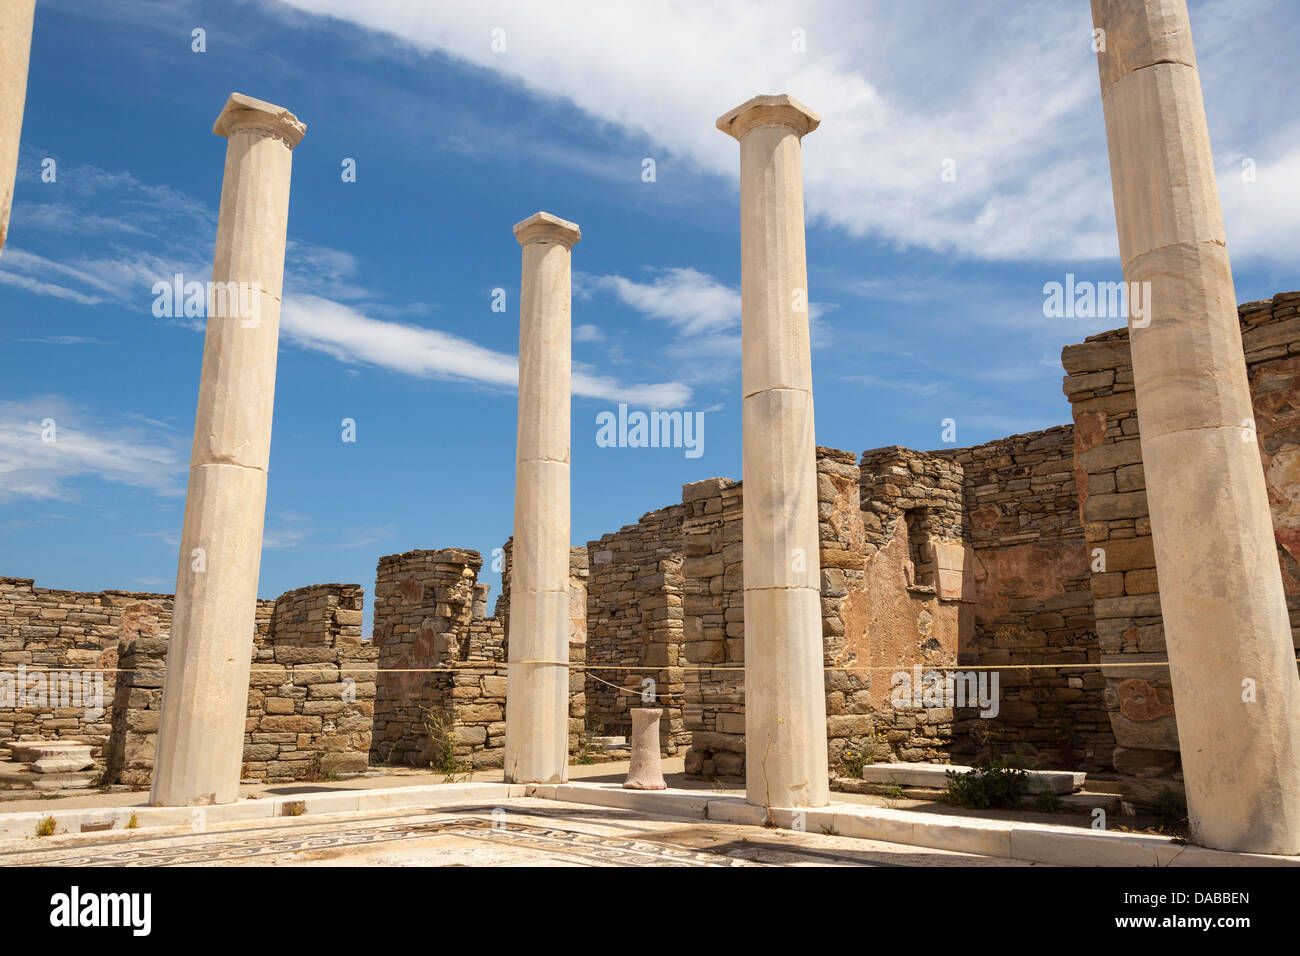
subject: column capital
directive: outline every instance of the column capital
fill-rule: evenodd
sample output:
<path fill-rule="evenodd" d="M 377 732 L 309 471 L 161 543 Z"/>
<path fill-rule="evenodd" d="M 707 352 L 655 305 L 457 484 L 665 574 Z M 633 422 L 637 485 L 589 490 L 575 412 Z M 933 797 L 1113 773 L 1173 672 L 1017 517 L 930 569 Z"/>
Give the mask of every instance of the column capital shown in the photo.
<path fill-rule="evenodd" d="M 540 211 L 516 224 L 513 229 L 515 236 L 521 245 L 539 242 L 552 242 L 562 244 L 571 249 L 581 238 L 581 233 L 578 225 L 543 211 Z"/>
<path fill-rule="evenodd" d="M 821 116 L 793 97 L 786 94 L 756 96 L 720 117 L 716 122 L 717 128 L 738 140 L 755 127 L 763 125 L 778 125 L 788 127 L 801 137 L 815 130 L 821 122 Z"/>
<path fill-rule="evenodd" d="M 307 127 L 293 113 L 282 107 L 239 93 L 232 92 L 213 127 L 213 133 L 227 138 L 232 134 L 242 129 L 253 128 L 267 131 L 283 139 L 291 150 L 301 141 Z"/>

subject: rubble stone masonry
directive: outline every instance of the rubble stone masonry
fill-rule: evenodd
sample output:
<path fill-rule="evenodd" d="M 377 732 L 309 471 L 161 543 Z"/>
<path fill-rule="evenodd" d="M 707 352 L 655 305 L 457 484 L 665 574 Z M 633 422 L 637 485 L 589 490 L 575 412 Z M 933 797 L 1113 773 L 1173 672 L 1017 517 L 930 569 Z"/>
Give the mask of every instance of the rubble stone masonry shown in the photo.
<path fill-rule="evenodd" d="M 0 578 L 0 672 L 13 673 L 19 668 L 98 672 L 103 682 L 103 714 L 96 718 L 83 707 L 25 707 L 0 709 L 0 740 L 69 738 L 92 743 L 92 754 L 109 781 L 145 788 L 150 784 L 172 612 L 172 595 L 115 591 L 88 593 L 36 588 L 32 579 Z M 269 781 L 304 779 L 364 769 L 369 747 L 375 652 L 360 638 L 363 590 L 357 585 L 324 584 L 290 591 L 273 601 L 258 601 L 242 776 Z"/>
<path fill-rule="evenodd" d="M 586 545 L 590 574 L 587 587 L 587 671 L 585 675 L 586 727 L 599 736 L 627 736 L 631 734 L 630 707 L 641 706 L 642 680 L 654 680 L 655 705 L 665 709 L 659 727 L 663 751 L 672 754 L 690 742 L 682 714 L 685 687 L 683 669 L 683 568 L 682 535 L 683 505 L 675 505 L 646 514 L 636 523 Z"/>
<path fill-rule="evenodd" d="M 960 528 L 961 470 L 947 461 L 897 448 L 867 454 L 868 466 L 881 472 L 866 481 L 853 453 L 818 447 L 817 460 L 822 613 L 829 759 L 833 772 L 869 753 L 874 759 L 941 760 L 951 740 L 953 712 L 945 709 L 894 710 L 890 703 L 891 675 L 917 664 L 947 666 L 956 662 L 963 574 Z M 693 741 L 686 758 L 687 772 L 737 776 L 744 768 L 743 578 L 741 525 L 742 483 L 716 477 L 684 487 L 683 551 L 686 681 L 684 716 Z M 914 582 L 907 521 L 908 512 L 925 515 L 913 535 L 925 541 L 932 567 L 945 563 L 944 584 L 952 590 L 940 596 L 935 585 Z M 862 489 L 869 487 L 867 507 L 863 508 Z"/>
<path fill-rule="evenodd" d="M 1064 391 L 1071 404 L 1075 435 L 1075 470 L 1082 521 L 1089 550 L 1090 583 L 1102 663 L 1122 666 L 1103 667 L 1105 702 L 1117 745 L 1112 758 L 1127 797 L 1149 803 L 1164 789 L 1181 789 L 1177 724 L 1168 672 L 1159 593 L 1146 496 L 1127 328 L 1098 334 L 1063 349 Z M 1300 634 L 1300 436 L 1300 293 L 1291 292 L 1239 306 L 1241 332 L 1253 402 L 1255 427 L 1272 510 L 1278 554 L 1294 637 Z"/>
<path fill-rule="evenodd" d="M 373 640 L 379 668 L 370 756 L 372 764 L 433 767 L 447 771 L 502 765 L 504 755 L 508 593 L 497 604 L 497 616 L 485 618 L 486 592 L 476 578 L 483 561 L 478 552 L 464 549 L 415 550 L 380 558 L 377 571 Z M 571 554 L 571 605 L 581 610 L 571 615 L 570 658 L 581 664 L 586 636 L 586 549 L 572 549 Z M 581 670 L 573 670 L 570 679 L 570 749 L 576 749 L 585 713 Z M 510 543 L 506 543 L 503 581 L 509 581 Z"/>
<path fill-rule="evenodd" d="M 973 551 L 976 598 L 974 628 L 961 650 L 961 664 L 999 667 L 1000 712 L 989 724 L 1001 752 L 1020 751 L 1031 766 L 1094 771 L 1110 770 L 1114 742 L 1103 698 L 1103 682 L 1089 583 L 1087 547 L 1077 505 L 1072 427 L 1066 425 L 944 453 L 962 467 L 964 507 Z M 989 752 L 989 746 L 971 735 L 973 716 L 963 720 L 953 760 L 966 763 Z M 1076 669 L 1062 665 L 1088 664 Z"/>

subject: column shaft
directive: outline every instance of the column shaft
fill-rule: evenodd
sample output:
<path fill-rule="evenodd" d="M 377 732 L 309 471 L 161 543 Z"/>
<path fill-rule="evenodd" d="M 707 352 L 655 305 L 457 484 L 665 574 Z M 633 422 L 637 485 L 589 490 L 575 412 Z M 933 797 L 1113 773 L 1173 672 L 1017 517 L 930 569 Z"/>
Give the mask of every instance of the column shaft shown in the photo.
<path fill-rule="evenodd" d="M 194 437 L 151 802 L 156 805 L 187 806 L 232 802 L 237 798 L 243 747 L 266 495 L 292 151 L 305 129 L 287 110 L 233 93 L 213 130 L 228 139 Z"/>
<path fill-rule="evenodd" d="M 571 249 L 581 236 L 577 226 L 543 212 L 514 226 L 522 251 L 516 484 L 509 621 L 509 656 L 506 706 L 505 779 L 510 782 L 558 783 L 567 780 L 568 746 L 568 693 L 570 488 L 569 461 L 571 349 Z"/>
<path fill-rule="evenodd" d="M 820 118 L 788 96 L 759 96 L 721 118 L 717 126 L 740 141 L 741 178 L 743 443 L 743 564 L 744 572 L 747 801 L 766 807 L 821 806 L 829 802 L 814 427 L 802 193 L 801 137 L 818 125 Z"/>
<path fill-rule="evenodd" d="M 0 251 L 5 244 L 12 203 L 25 102 L 35 0 L 5 0 L 0 5 Z"/>
<path fill-rule="evenodd" d="M 1193 842 L 1224 850 L 1300 854 L 1300 686 L 1258 444 L 1209 139 L 1185 0 L 1091 0 L 1094 24 L 1105 36 L 1098 58 L 1120 249 L 1125 281 L 1149 284 L 1150 323 L 1129 329 L 1147 494 Z"/>

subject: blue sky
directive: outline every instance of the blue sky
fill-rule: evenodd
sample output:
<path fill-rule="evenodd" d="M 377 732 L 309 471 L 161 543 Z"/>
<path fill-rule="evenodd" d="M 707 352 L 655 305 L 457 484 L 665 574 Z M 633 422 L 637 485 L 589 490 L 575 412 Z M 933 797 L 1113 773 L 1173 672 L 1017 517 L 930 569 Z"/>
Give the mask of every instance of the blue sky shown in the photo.
<path fill-rule="evenodd" d="M 824 116 L 804 146 L 818 443 L 856 451 L 888 444 L 940 448 L 942 420 L 955 419 L 961 446 L 1069 421 L 1060 386 L 1059 348 L 1123 320 L 1043 317 L 1045 282 L 1119 279 L 1104 133 L 1086 2 L 885 4 L 603 3 L 191 2 L 39 0 L 13 216 L 0 272 L 0 574 L 35 577 L 39 586 L 172 591 L 203 339 L 198 320 L 154 318 L 152 284 L 175 273 L 206 282 L 210 271 L 225 144 L 210 128 L 231 90 L 291 108 L 309 128 L 295 154 L 261 596 L 327 580 L 372 585 L 378 556 L 412 548 L 471 547 L 489 555 L 511 533 L 520 253 L 510 227 L 540 208 L 581 224 L 583 239 L 574 251 L 573 543 L 584 543 L 680 498 L 680 484 L 716 475 L 740 477 L 738 148 L 712 121 L 756 92 L 790 92 Z M 1300 10 L 1285 0 L 1224 0 L 1190 5 L 1240 302 L 1300 287 L 1300 124 L 1292 99 Z M 596 416 L 624 402 L 704 412 L 704 453 L 596 446 Z M 56 420 L 58 441 L 39 441 L 44 418 Z M 356 420 L 357 442 L 341 441 L 342 419 Z M 357 182 L 341 179 L 343 159 L 356 159 Z M 491 311 L 495 288 L 506 289 L 506 312 Z M 56 181 L 41 181 L 44 159 L 55 160 Z M 205 52 L 192 51 L 194 29 L 205 29 Z"/>

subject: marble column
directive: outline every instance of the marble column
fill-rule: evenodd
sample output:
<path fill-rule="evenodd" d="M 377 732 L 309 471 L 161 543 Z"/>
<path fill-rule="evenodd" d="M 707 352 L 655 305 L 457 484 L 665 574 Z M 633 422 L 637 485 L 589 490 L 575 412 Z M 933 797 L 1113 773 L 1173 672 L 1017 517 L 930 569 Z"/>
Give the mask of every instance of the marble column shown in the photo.
<path fill-rule="evenodd" d="M 554 783 L 567 781 L 568 749 L 568 686 L 570 506 L 571 248 L 582 237 L 578 226 L 541 211 L 516 225 L 513 230 L 522 247 L 516 478 L 508 644 L 509 649 L 504 767 L 507 782 Z"/>
<path fill-rule="evenodd" d="M 154 805 L 185 806 L 226 803 L 237 799 L 243 748 L 266 495 L 292 155 L 306 128 L 288 110 L 239 94 L 232 94 L 214 125 L 214 133 L 228 139 L 177 582 L 151 801 Z"/>
<path fill-rule="evenodd" d="M 743 560 L 744 578 L 747 801 L 763 807 L 825 806 L 829 799 L 819 560 L 818 508 L 801 166 L 801 137 L 818 127 L 820 117 L 790 96 L 758 96 L 718 119 L 717 128 L 739 140 L 742 278 L 743 476 Z"/>
<path fill-rule="evenodd" d="M 6 239 L 14 189 L 26 92 L 35 0 L 5 0 L 0 5 L 0 251 Z"/>
<path fill-rule="evenodd" d="M 1187 10 L 1184 0 L 1092 0 L 1094 26 L 1105 33 L 1098 59 L 1122 268 L 1127 283 L 1149 283 L 1150 323 L 1129 329 L 1145 479 L 1193 843 L 1224 850 L 1300 854 L 1300 686 L 1259 449 L 1208 132 Z"/>
<path fill-rule="evenodd" d="M 664 712 L 662 708 L 631 708 L 629 712 L 632 718 L 631 745 L 629 768 L 623 787 L 627 789 L 648 790 L 666 790 L 666 782 L 663 775 L 659 726 Z"/>

